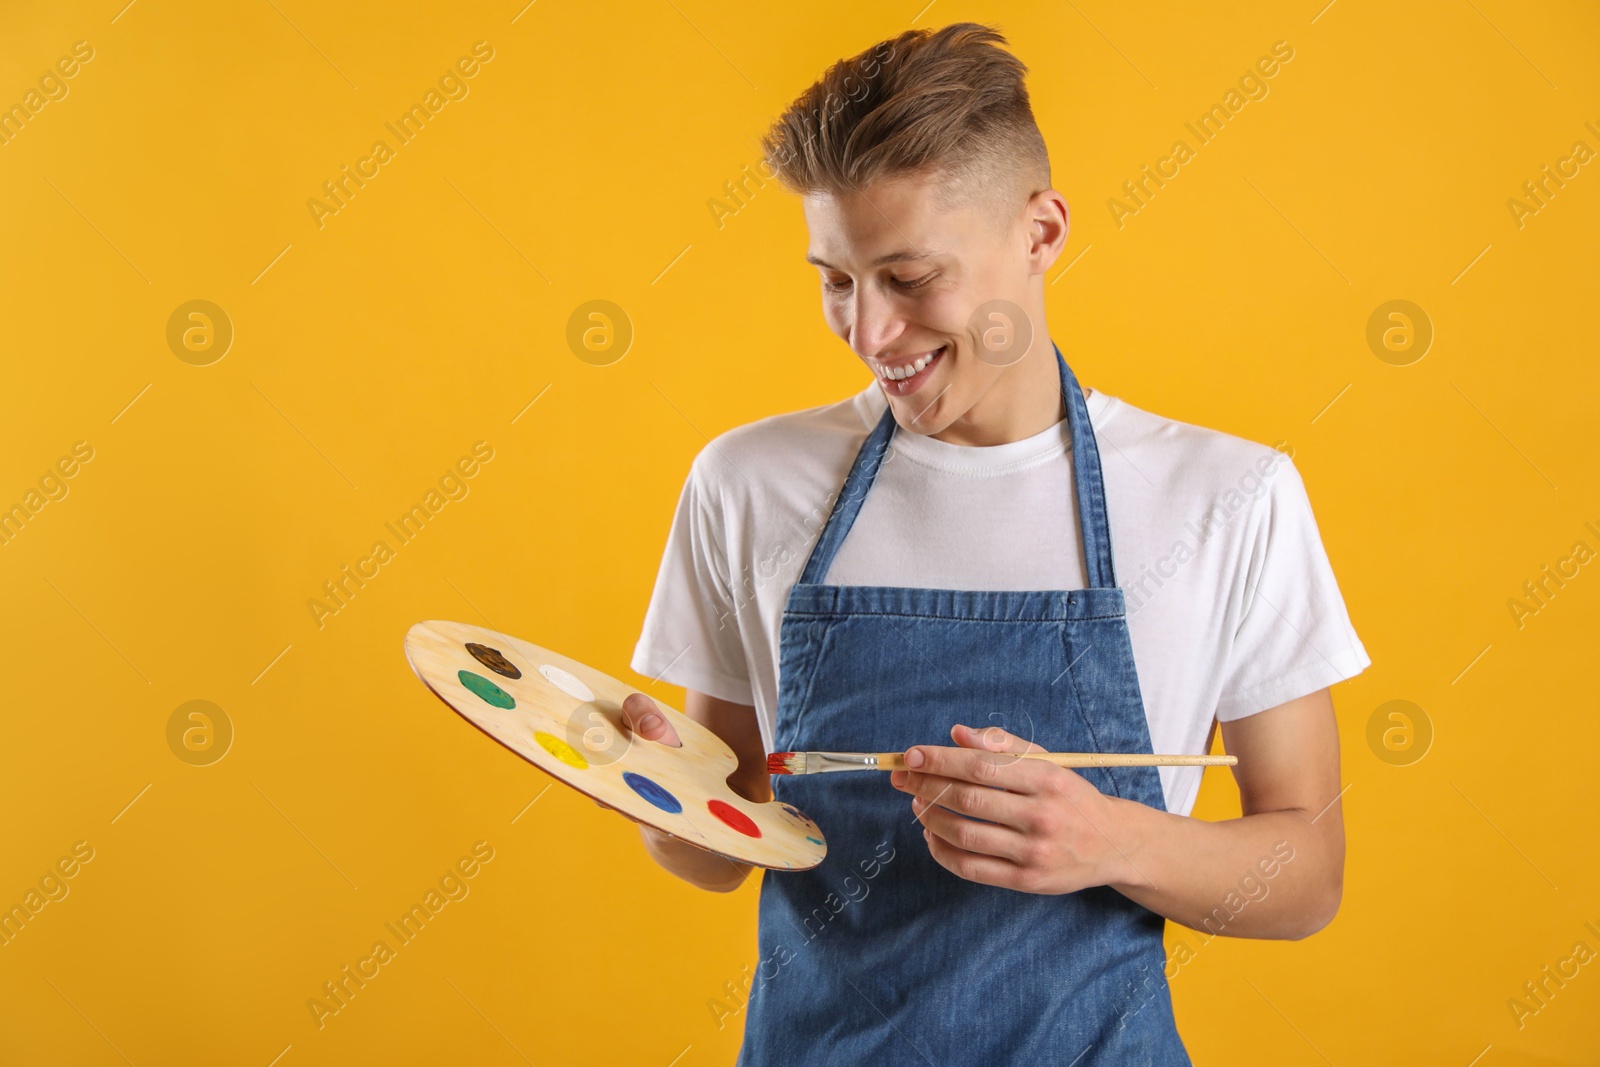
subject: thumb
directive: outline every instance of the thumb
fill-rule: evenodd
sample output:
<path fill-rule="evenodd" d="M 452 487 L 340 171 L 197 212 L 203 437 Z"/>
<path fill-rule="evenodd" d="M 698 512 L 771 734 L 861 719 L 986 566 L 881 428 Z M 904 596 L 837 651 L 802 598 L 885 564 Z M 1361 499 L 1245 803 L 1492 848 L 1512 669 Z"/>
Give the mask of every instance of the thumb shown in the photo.
<path fill-rule="evenodd" d="M 996 726 L 990 726 L 979 729 L 959 723 L 951 728 L 952 738 L 958 746 L 1005 753 L 1043 752 L 1048 750 L 1030 741 Z"/>
<path fill-rule="evenodd" d="M 664 716 L 657 705 L 646 694 L 635 692 L 625 698 L 621 706 L 623 722 L 628 729 L 641 737 L 674 747 L 681 747 L 682 743 L 674 727 Z"/>

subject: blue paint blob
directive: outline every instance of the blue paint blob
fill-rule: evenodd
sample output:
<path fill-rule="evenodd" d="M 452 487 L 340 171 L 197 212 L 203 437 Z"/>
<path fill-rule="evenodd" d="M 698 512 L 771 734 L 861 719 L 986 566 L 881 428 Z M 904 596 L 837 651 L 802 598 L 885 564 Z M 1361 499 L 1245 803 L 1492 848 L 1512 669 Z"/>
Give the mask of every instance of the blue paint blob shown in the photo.
<path fill-rule="evenodd" d="M 807 835 L 806 840 L 815 844 L 820 845 L 824 844 L 824 842 L 816 838 Z"/>
<path fill-rule="evenodd" d="M 681 813 L 683 809 L 681 803 L 667 790 L 649 778 L 631 771 L 624 771 L 623 776 L 624 782 L 643 798 L 655 806 L 670 813 Z"/>

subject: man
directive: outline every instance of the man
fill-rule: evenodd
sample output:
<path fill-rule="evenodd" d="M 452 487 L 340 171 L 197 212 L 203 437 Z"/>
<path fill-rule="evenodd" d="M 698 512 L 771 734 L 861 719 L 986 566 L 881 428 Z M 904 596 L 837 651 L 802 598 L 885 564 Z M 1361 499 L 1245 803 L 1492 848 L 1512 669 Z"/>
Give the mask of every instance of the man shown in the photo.
<path fill-rule="evenodd" d="M 1079 384 L 1046 329 L 1045 279 L 1062 252 L 1069 226 L 1016 60 L 992 28 L 964 24 L 905 34 L 834 66 L 783 115 L 764 141 L 773 169 L 802 199 L 827 322 L 875 377 L 859 395 L 830 405 L 769 417 L 720 435 L 696 457 L 681 497 L 632 667 L 687 689 L 686 713 L 723 737 L 740 757 L 732 786 L 752 802 L 778 797 L 818 821 L 829 848 L 820 867 L 763 874 L 757 968 L 739 1063 L 1006 1064 L 1186 1064 L 1164 975 L 1163 918 L 1229 936 L 1301 939 L 1326 925 L 1339 907 L 1344 852 L 1337 733 L 1328 687 L 1370 664 L 1348 618 L 1297 471 L 1282 451 L 1158 416 Z M 1190 818 L 1199 768 L 1066 769 L 1015 755 L 1026 750 L 1205 753 L 1218 723 L 1236 766 L 1243 817 L 1211 823 Z M 705 889 L 732 890 L 750 868 L 641 825 L 647 849 L 665 869 Z M 768 777 L 769 751 L 904 751 L 911 771 Z M 623 708 L 628 728 L 650 743 L 678 744 L 673 726 L 638 693 Z"/>

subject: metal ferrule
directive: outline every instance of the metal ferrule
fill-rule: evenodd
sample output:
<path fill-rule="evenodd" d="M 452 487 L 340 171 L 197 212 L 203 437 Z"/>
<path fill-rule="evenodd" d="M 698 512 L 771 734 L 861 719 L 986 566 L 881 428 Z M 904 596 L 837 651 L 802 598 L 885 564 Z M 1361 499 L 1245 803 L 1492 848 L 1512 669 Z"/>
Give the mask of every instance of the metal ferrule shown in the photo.
<path fill-rule="evenodd" d="M 819 773 L 833 771 L 866 770 L 877 769 L 879 760 L 875 754 L 828 752 L 815 752 L 808 752 L 806 761 L 807 773 Z"/>

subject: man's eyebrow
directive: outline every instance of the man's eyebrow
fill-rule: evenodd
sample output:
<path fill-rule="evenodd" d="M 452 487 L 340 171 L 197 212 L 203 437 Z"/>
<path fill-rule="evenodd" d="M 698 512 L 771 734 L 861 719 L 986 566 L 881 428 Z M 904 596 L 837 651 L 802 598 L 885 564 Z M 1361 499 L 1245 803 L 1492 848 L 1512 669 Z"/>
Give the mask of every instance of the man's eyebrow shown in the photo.
<path fill-rule="evenodd" d="M 889 264 L 926 259 L 938 253 L 935 252 L 919 252 L 907 250 L 901 250 L 880 257 L 871 265 L 876 267 Z M 808 253 L 805 259 L 807 263 L 832 269 L 839 269 L 816 256 Z"/>

